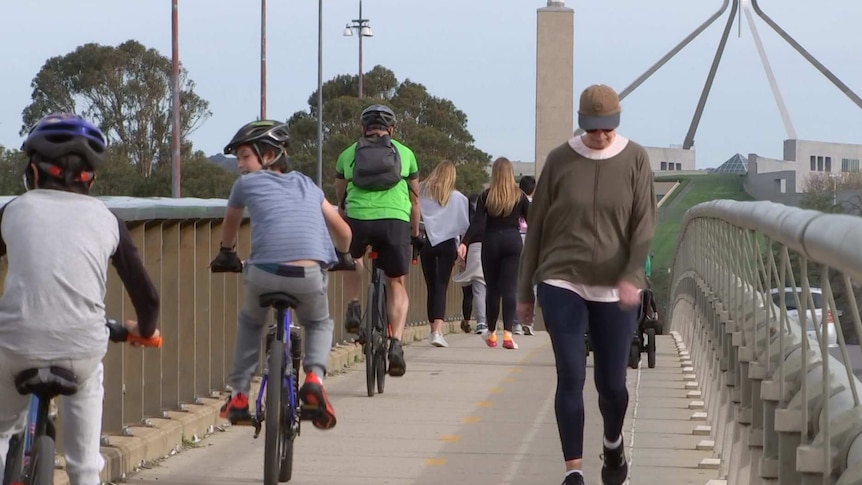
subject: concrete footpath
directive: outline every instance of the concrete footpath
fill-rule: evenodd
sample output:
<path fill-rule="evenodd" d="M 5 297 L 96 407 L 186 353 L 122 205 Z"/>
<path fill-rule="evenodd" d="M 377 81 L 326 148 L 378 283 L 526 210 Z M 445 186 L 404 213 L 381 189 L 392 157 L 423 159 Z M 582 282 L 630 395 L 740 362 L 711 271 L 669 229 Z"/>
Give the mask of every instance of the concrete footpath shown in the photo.
<path fill-rule="evenodd" d="M 564 470 L 554 412 L 555 373 L 552 350 L 546 332 L 519 338 L 520 350 L 488 349 L 477 335 L 448 334 L 449 348 L 437 349 L 419 341 L 405 348 L 408 370 L 403 379 L 387 378 L 386 394 L 366 397 L 364 365 L 358 365 L 326 380 L 327 389 L 338 417 L 338 427 L 325 433 L 304 422 L 302 435 L 296 441 L 293 484 L 393 484 L 560 484 Z M 707 437 L 696 434 L 704 431 L 696 394 L 672 336 L 659 337 L 658 367 L 629 371 L 630 407 L 624 434 L 632 466 L 632 484 L 704 484 L 718 476 Z M 250 427 L 227 427 L 184 449 L 170 458 L 146 464 L 144 469 L 126 476 L 127 483 L 168 485 L 262 483 L 263 437 L 254 441 Z M 590 358 L 585 391 L 587 414 L 585 473 L 588 484 L 600 484 L 601 422 L 592 376 L 592 364 Z M 419 327 L 415 332 L 427 332 L 427 327 Z"/>

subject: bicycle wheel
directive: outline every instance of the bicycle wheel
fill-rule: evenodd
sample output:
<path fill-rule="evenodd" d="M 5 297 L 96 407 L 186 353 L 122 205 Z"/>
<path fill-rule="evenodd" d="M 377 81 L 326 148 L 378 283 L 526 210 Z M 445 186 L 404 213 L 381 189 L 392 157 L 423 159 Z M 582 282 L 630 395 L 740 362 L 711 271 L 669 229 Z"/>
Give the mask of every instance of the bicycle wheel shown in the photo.
<path fill-rule="evenodd" d="M 285 341 L 276 339 L 272 343 L 270 348 L 266 394 L 265 423 L 266 430 L 264 460 L 264 485 L 277 485 L 279 476 L 281 461 L 280 449 L 282 444 L 281 436 L 282 432 L 282 415 L 280 411 L 282 407 L 282 398 L 284 394 L 284 373 Z"/>
<path fill-rule="evenodd" d="M 55 444 L 53 440 L 47 436 L 40 436 L 35 441 L 32 449 L 30 461 L 30 485 L 53 485 L 54 481 L 54 466 Z"/>
<path fill-rule="evenodd" d="M 385 285 L 381 282 L 378 289 L 379 295 L 376 307 L 378 312 L 375 325 L 377 336 L 375 340 L 377 343 L 375 351 L 377 387 L 377 393 L 384 394 L 385 380 L 387 372 L 387 364 L 388 320 L 386 293 Z"/>
<path fill-rule="evenodd" d="M 376 373 L 376 361 L 375 357 L 376 337 L 374 331 L 374 307 L 375 287 L 373 283 L 369 285 L 368 296 L 368 302 L 363 320 L 364 330 L 365 336 L 364 353 L 366 369 L 367 393 L 368 397 L 373 397 Z"/>
<path fill-rule="evenodd" d="M 648 368 L 655 368 L 656 364 L 656 332 L 654 328 L 650 328 L 646 330 L 646 350 L 648 358 Z"/>

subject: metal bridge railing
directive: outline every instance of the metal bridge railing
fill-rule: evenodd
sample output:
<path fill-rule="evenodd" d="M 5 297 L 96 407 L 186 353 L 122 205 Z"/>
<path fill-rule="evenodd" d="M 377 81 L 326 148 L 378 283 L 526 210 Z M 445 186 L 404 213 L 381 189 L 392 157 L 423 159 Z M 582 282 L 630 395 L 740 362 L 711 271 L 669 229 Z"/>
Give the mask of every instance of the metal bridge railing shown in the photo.
<path fill-rule="evenodd" d="M 804 210 L 768 202 L 711 201 L 694 207 L 684 217 L 674 259 L 670 297 L 671 324 L 689 348 L 713 425 L 713 439 L 723 461 L 720 472 L 729 484 L 862 484 L 862 408 L 859 395 L 862 385 L 854 374 L 850 354 L 859 348 L 847 344 L 848 337 L 862 336 L 862 323 L 857 302 L 858 285 L 862 280 L 862 218 Z"/>
<path fill-rule="evenodd" d="M 166 344 L 160 349 L 138 349 L 123 345 L 109 345 L 104 361 L 104 383 L 105 393 L 102 429 L 104 436 L 130 435 L 133 427 L 147 426 L 148 419 L 166 416 L 168 412 L 182 411 L 225 390 L 232 357 L 238 313 L 244 302 L 244 289 L 241 274 L 210 273 L 209 263 L 218 254 L 225 203 L 223 199 L 144 199 L 121 197 L 105 197 L 104 201 L 110 209 L 125 221 L 149 275 L 161 296 L 160 327 Z M 343 272 L 329 273 L 328 293 L 331 317 L 335 322 L 332 346 L 352 342 L 353 336 L 345 332 L 343 322 L 347 303 L 343 287 Z M 427 292 L 421 265 L 411 267 L 406 283 L 410 301 L 407 321 L 409 326 L 427 324 Z M 106 295 L 106 313 L 110 318 L 135 319 L 134 309 L 116 272 L 111 266 Z M 446 320 L 461 319 L 462 288 L 451 282 L 447 293 Z M 245 258 L 250 252 L 250 222 L 245 218 L 239 230 L 237 245 L 240 256 Z M 7 264 L 4 258 L 0 258 L 0 295 L 2 293 Z M 370 273 L 367 269 L 363 276 L 361 302 L 365 300 Z M 0 207 L 14 198 L 0 196 Z"/>

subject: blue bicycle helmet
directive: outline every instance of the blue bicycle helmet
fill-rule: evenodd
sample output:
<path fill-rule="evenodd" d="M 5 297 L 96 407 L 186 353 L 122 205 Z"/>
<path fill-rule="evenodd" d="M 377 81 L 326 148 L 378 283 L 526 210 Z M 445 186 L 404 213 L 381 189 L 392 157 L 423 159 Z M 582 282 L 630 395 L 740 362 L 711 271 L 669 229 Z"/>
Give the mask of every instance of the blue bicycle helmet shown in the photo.
<path fill-rule="evenodd" d="M 31 160 L 35 158 L 39 164 L 64 165 L 68 163 L 65 159 L 70 155 L 77 155 L 84 163 L 85 167 L 59 167 L 63 169 L 74 169 L 90 171 L 95 171 L 101 167 L 107 146 L 107 141 L 105 136 L 99 128 L 77 115 L 68 113 L 48 114 L 38 121 L 30 130 L 22 146 L 22 150 Z"/>

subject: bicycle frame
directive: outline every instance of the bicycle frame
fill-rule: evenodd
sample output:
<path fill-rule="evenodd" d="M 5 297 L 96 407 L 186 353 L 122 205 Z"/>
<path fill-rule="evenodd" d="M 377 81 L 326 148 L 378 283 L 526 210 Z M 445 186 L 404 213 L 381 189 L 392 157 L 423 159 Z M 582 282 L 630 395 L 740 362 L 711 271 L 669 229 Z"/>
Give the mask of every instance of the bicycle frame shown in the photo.
<path fill-rule="evenodd" d="M 28 465 L 29 459 L 27 455 L 31 448 L 32 448 L 35 437 L 39 406 L 39 399 L 34 395 L 30 395 L 30 405 L 27 417 L 27 425 L 24 432 L 24 466 Z"/>
<path fill-rule="evenodd" d="M 292 352 L 292 339 L 290 338 L 291 322 L 290 311 L 286 310 L 280 326 L 276 326 L 276 334 L 274 338 L 277 339 L 280 333 L 282 339 L 285 343 L 285 363 L 292 362 L 291 356 Z M 255 439 L 259 436 L 262 420 L 259 416 L 265 416 L 265 411 L 263 407 L 263 401 L 269 376 L 272 369 L 267 368 L 267 371 L 263 374 L 256 402 L 256 411 L 257 415 L 255 427 Z M 287 403 L 290 415 L 292 416 L 296 415 L 298 406 L 295 388 L 293 372 L 284 372 L 283 377 L 284 386 L 287 391 Z M 277 316 L 279 311 L 275 311 Z"/>
<path fill-rule="evenodd" d="M 9 444 L 10 448 L 7 454 L 6 471 L 6 475 L 10 474 L 9 467 L 14 467 L 14 481 L 25 476 L 29 470 L 30 456 L 34 441 L 35 441 L 39 408 L 39 400 L 37 396 L 31 394 L 26 424 L 24 430 L 13 437 Z M 23 443 L 19 442 L 23 438 Z M 15 439 L 19 440 L 16 444 Z"/>

